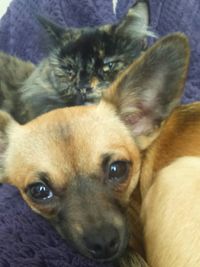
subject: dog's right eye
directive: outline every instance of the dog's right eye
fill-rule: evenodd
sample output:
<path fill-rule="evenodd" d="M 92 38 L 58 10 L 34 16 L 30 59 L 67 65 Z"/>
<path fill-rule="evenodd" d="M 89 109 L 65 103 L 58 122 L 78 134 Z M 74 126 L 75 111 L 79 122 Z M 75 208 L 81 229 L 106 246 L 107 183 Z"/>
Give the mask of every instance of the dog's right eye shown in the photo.
<path fill-rule="evenodd" d="M 28 193 L 30 197 L 34 200 L 39 201 L 43 201 L 51 199 L 53 197 L 53 193 L 51 189 L 45 184 L 41 182 L 36 182 L 38 183 L 31 184 L 28 188 Z"/>
<path fill-rule="evenodd" d="M 125 161 L 115 161 L 109 165 L 108 178 L 111 181 L 117 182 L 121 182 L 125 180 L 128 175 L 129 167 L 129 162 Z"/>

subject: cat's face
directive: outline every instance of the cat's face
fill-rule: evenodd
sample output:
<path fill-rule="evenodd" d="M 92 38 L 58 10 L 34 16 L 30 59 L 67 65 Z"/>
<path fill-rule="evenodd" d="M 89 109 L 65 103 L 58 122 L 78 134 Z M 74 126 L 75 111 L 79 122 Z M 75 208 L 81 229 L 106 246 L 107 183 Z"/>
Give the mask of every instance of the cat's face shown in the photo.
<path fill-rule="evenodd" d="M 107 87 L 115 79 L 116 75 L 132 62 L 134 58 L 136 58 L 144 47 L 143 43 L 136 40 L 132 40 L 129 38 L 122 39 L 118 34 L 111 34 L 97 29 L 97 30 L 85 32 L 74 42 L 70 42 L 66 45 L 54 51 L 50 57 L 50 61 L 54 70 L 55 77 L 54 78 L 55 84 L 60 95 L 65 99 L 73 104 L 81 104 L 89 102 L 96 102 L 100 97 L 103 89 Z"/>
<path fill-rule="evenodd" d="M 49 60 L 52 70 L 50 79 L 53 86 L 67 106 L 93 103 L 97 102 L 101 96 L 103 90 L 109 86 L 109 85 L 123 69 L 129 65 L 146 47 L 146 38 L 148 34 L 148 9 L 145 2 L 140 2 L 135 6 L 130 8 L 126 16 L 118 24 L 101 26 L 97 28 L 71 29 L 63 29 L 45 20 L 42 21 L 46 29 L 56 42 L 55 48 L 49 56 Z"/>

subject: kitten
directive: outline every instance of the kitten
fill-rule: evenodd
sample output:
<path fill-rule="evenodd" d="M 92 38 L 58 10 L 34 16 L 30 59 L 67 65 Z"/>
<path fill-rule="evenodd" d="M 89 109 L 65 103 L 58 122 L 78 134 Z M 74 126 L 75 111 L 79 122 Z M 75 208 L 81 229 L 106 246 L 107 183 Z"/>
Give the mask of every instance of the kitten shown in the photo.
<path fill-rule="evenodd" d="M 90 104 L 97 102 L 101 96 L 103 90 L 114 80 L 118 73 L 130 64 L 146 47 L 146 37 L 152 33 L 148 31 L 148 6 L 146 1 L 139 1 L 137 4 L 130 8 L 128 12 L 125 16 L 118 24 L 87 28 L 76 29 L 72 28 L 64 29 L 42 17 L 38 17 L 54 44 L 54 46 L 48 57 L 43 60 L 35 69 L 24 83 L 22 87 L 18 89 L 18 95 L 17 108 L 11 109 L 10 112 L 19 122 L 23 123 L 47 111 L 60 107 L 77 105 Z"/>

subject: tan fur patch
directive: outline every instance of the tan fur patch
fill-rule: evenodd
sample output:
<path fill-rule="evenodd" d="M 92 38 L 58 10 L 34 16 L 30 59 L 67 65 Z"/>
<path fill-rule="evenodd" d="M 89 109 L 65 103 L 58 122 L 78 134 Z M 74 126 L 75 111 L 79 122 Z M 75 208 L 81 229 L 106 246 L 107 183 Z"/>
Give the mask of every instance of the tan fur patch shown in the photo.
<path fill-rule="evenodd" d="M 143 218 L 145 238 L 147 257 L 148 262 L 151 266 L 160 267 L 174 267 L 191 266 L 198 267 L 200 263 L 200 254 L 199 256 L 200 242 L 199 225 L 200 221 L 199 214 L 200 200 L 199 196 L 200 186 L 200 157 L 181 157 L 159 172 L 153 185 L 148 192 L 143 207 Z"/>

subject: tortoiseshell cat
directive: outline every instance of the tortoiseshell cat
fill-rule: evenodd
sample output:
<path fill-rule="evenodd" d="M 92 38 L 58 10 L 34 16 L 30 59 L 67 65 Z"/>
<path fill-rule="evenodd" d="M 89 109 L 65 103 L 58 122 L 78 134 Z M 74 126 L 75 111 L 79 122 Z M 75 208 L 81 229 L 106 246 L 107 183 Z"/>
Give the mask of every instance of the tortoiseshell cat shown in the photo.
<path fill-rule="evenodd" d="M 23 123 L 45 112 L 60 107 L 95 103 L 101 96 L 102 90 L 106 88 L 115 78 L 117 74 L 130 64 L 146 47 L 146 37 L 152 33 L 148 31 L 148 6 L 146 1 L 139 1 L 136 5 L 130 8 L 127 14 L 118 24 L 112 25 L 106 25 L 94 28 L 68 29 L 64 29 L 41 17 L 39 19 L 55 44 L 48 57 L 41 61 L 38 66 L 33 66 L 31 63 L 22 61 L 2 53 L 0 55 L 0 85 L 1 107 L 11 113 L 19 122 Z M 3 64 L 5 59 L 7 60 L 7 65 Z"/>

